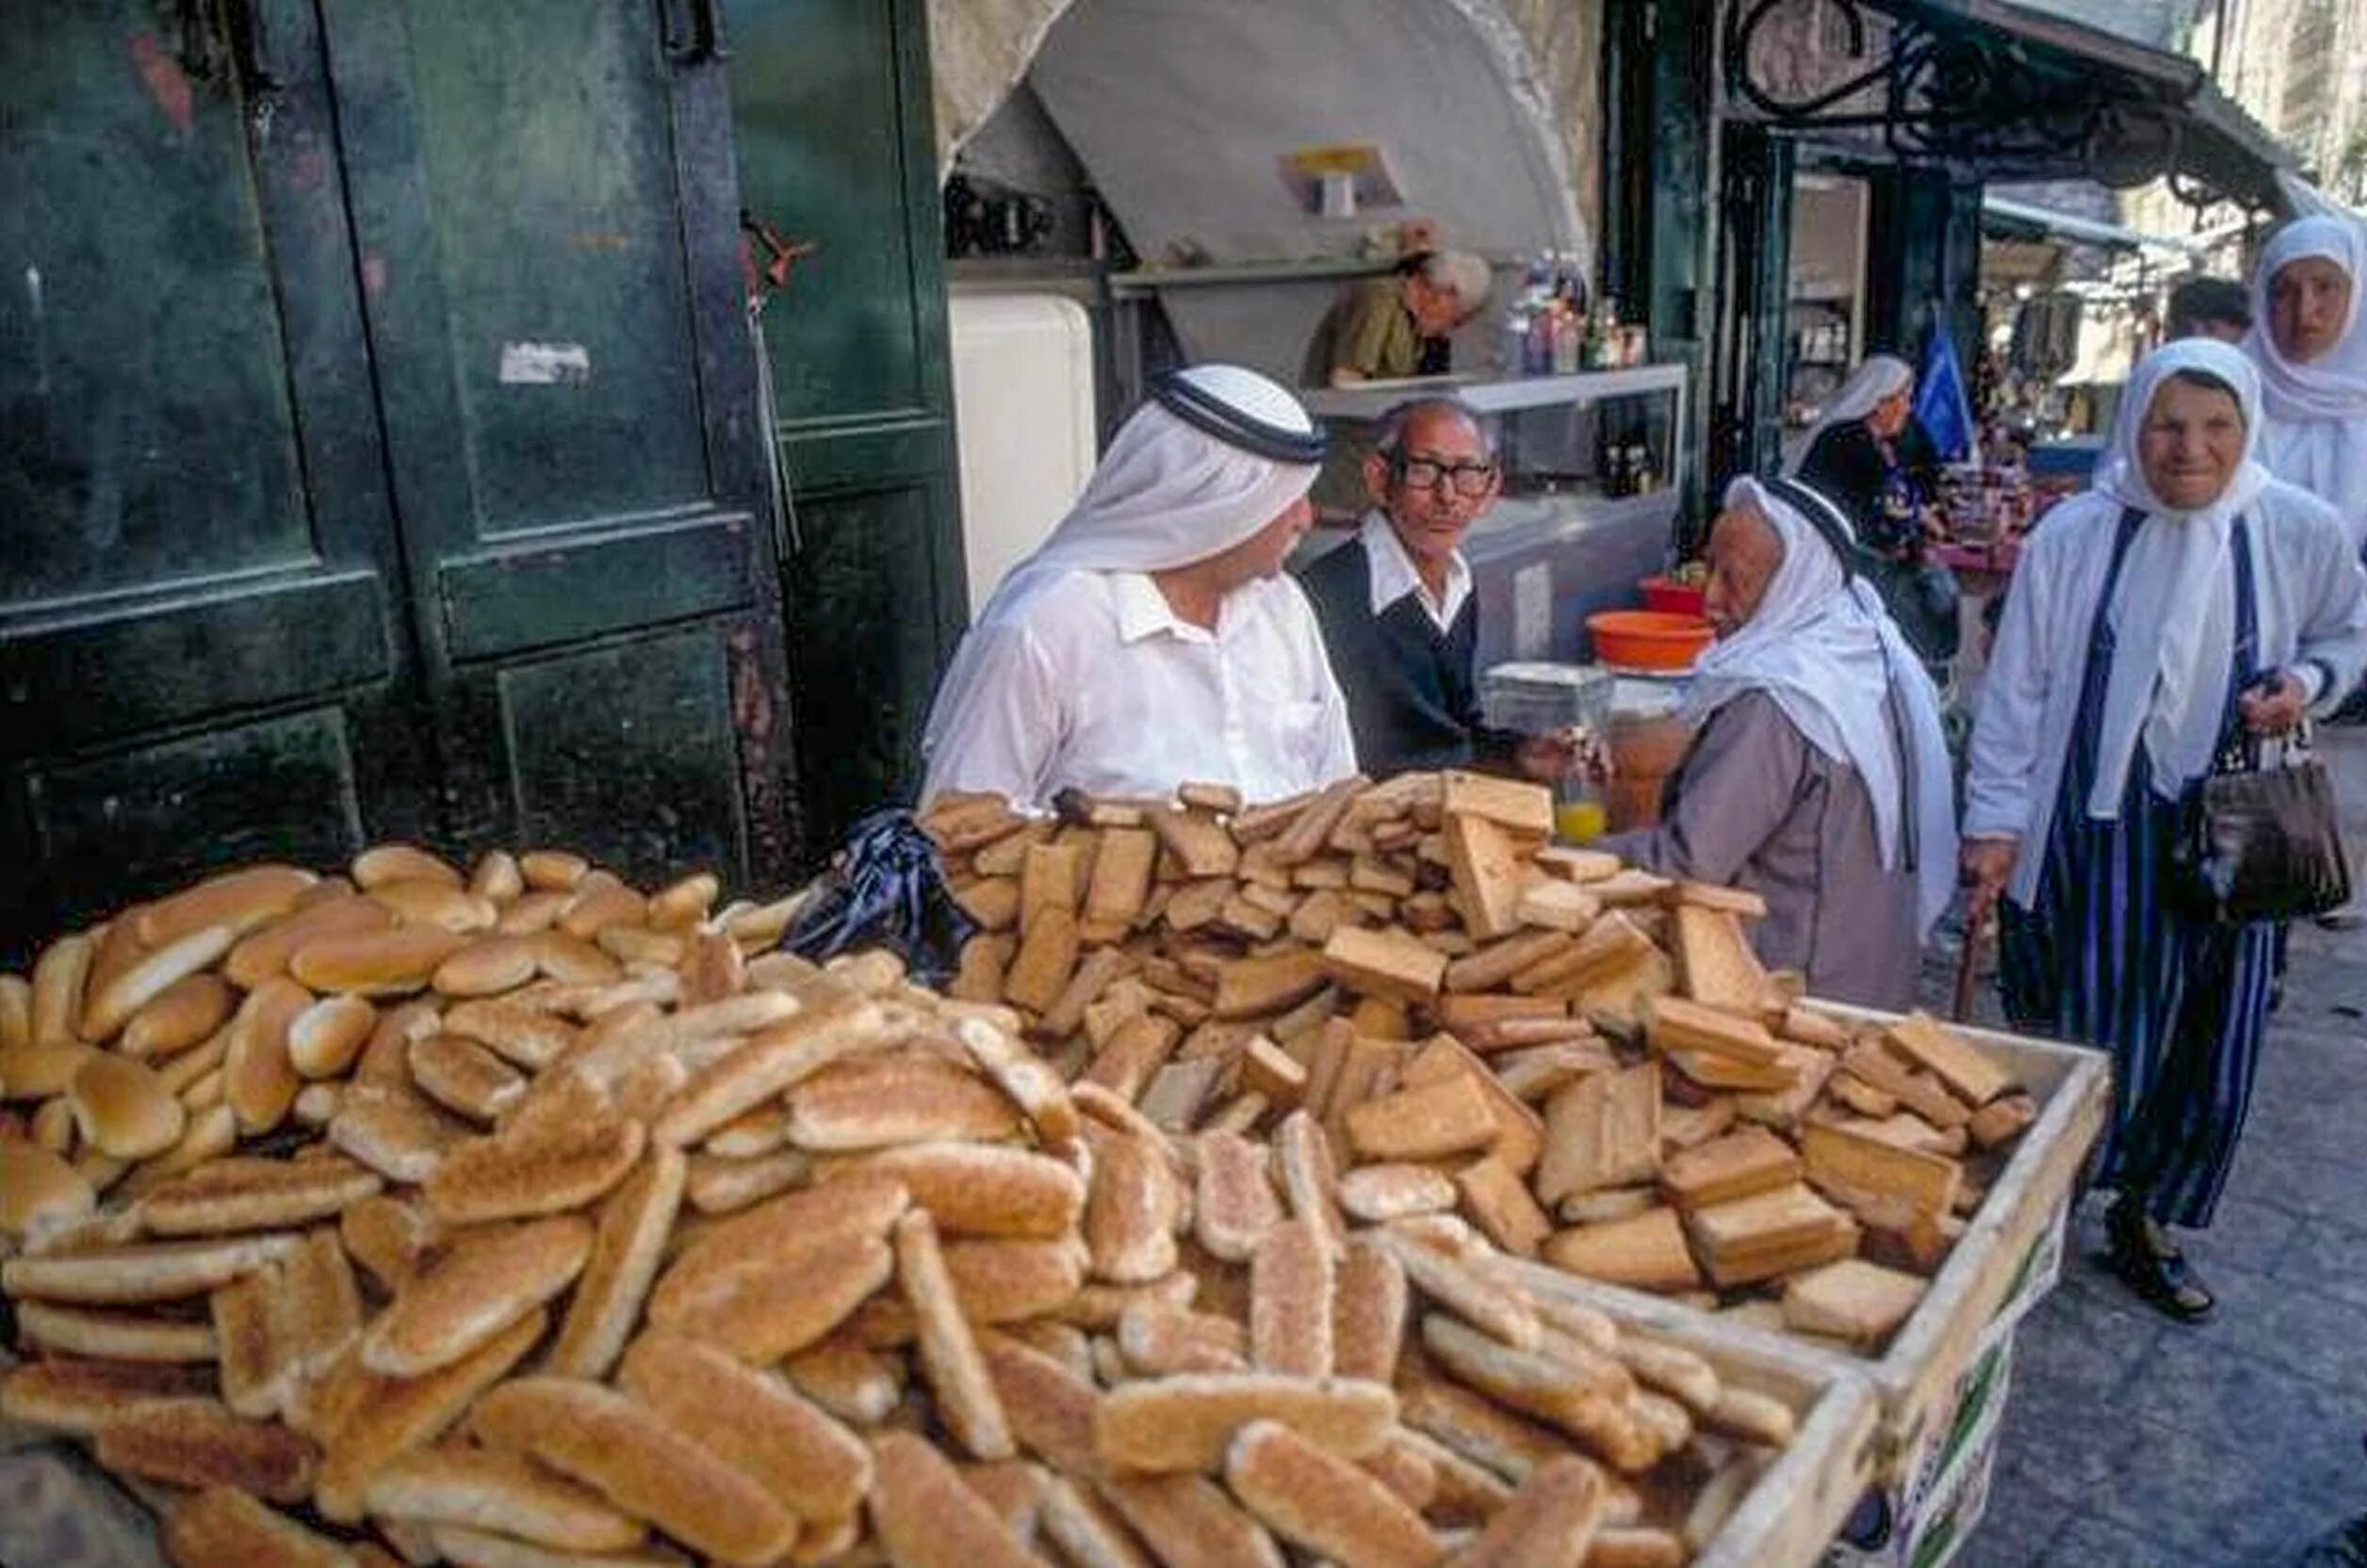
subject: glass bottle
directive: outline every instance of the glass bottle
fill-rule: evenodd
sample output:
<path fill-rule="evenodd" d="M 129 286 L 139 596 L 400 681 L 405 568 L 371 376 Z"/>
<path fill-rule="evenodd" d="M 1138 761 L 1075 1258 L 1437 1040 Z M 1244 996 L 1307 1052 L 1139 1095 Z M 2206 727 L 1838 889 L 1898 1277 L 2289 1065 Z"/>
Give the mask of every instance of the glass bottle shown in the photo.
<path fill-rule="evenodd" d="M 1554 337 L 1553 368 L 1555 373 L 1564 375 L 1574 373 L 1581 368 L 1583 354 L 1583 340 L 1578 316 L 1567 307 L 1558 310 Z"/>

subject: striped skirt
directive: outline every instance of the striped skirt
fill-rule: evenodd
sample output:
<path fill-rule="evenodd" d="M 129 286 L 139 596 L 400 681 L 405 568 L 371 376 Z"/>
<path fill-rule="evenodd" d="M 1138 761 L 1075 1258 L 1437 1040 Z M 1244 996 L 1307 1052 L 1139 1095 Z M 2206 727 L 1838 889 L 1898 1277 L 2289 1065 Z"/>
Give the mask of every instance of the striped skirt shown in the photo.
<path fill-rule="evenodd" d="M 2142 1196 L 2156 1220 L 2190 1228 L 2208 1225 L 2229 1170 L 2253 1086 L 2273 982 L 2273 924 L 2224 927 L 2185 920 L 2170 906 L 2170 853 L 2182 821 L 2180 806 L 2152 793 L 2147 757 L 2140 746 L 2117 820 L 2089 819 L 2082 799 L 2067 788 L 2058 808 L 2033 908 L 2003 903 L 2000 986 L 2008 1016 L 2021 1031 L 2076 1040 L 2110 1051 L 2115 1061 L 2114 1113 L 2100 1153 L 2097 1184 Z"/>

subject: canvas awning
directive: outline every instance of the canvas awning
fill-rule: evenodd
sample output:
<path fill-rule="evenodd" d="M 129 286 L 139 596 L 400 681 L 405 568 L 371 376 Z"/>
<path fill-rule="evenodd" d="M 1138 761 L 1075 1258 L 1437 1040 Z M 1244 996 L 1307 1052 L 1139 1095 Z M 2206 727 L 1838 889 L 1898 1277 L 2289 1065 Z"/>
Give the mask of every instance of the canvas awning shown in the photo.
<path fill-rule="evenodd" d="M 2110 223 L 1985 192 L 1983 197 L 1983 228 L 1989 232 L 2018 237 L 2040 234 L 2115 250 L 2153 249 L 2193 255 L 2203 253 L 2205 247 L 2192 238 L 2148 234 Z"/>

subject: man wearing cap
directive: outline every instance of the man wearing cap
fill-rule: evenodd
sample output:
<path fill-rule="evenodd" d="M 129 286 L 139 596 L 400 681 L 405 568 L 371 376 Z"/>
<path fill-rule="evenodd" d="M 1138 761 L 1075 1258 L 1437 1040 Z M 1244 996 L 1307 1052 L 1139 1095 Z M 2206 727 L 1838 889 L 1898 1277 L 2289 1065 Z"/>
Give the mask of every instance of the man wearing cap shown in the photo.
<path fill-rule="evenodd" d="M 1313 520 L 1307 498 L 1323 455 L 1324 440 L 1295 398 L 1269 379 L 1235 366 L 1203 366 L 1169 375 L 1119 432 L 1077 504 L 1041 547 L 1005 577 L 959 649 L 938 693 L 926 732 L 924 802 L 947 792 L 998 792 L 1022 807 L 1046 807 L 1065 789 L 1111 797 L 1162 798 L 1185 782 L 1231 783 L 1251 803 L 1285 798 L 1355 774 L 1347 713 L 1307 598 L 1281 567 Z"/>

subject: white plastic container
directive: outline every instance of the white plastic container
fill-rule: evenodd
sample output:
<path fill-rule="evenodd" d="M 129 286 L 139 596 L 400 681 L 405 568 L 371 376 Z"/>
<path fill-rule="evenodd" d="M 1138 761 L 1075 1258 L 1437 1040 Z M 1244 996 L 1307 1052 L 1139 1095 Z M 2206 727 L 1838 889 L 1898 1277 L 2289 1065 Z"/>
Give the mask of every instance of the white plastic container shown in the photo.
<path fill-rule="evenodd" d="M 1599 665 L 1518 661 L 1495 665 L 1482 673 L 1479 683 L 1483 717 L 1490 726 L 1531 735 L 1546 734 L 1574 726 L 1598 731 L 1610 708 L 1613 677 Z"/>
<path fill-rule="evenodd" d="M 1086 312 L 1071 299 L 1043 293 L 977 294 L 954 293 L 949 302 L 964 543 L 971 610 L 974 618 L 1008 569 L 1037 546 L 1072 504 L 1098 463 L 1091 331 Z"/>

